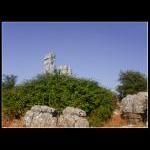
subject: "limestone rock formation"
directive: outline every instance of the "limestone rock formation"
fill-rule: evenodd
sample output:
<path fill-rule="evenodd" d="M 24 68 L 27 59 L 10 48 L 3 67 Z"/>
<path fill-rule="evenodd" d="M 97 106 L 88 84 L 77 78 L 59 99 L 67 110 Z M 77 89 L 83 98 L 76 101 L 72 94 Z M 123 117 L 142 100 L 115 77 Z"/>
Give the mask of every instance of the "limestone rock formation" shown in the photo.
<path fill-rule="evenodd" d="M 86 113 L 82 110 L 78 108 L 68 107 L 67 108 L 63 110 L 63 114 L 59 116 L 57 111 L 53 108 L 51 108 L 47 106 L 36 106 L 38 105 L 31 107 L 31 110 L 27 111 L 24 117 L 25 127 L 89 127 L 89 124 L 86 118 Z"/>
<path fill-rule="evenodd" d="M 122 115 L 123 117 L 128 119 L 130 123 L 137 124 L 142 122 L 143 120 L 144 122 L 145 116 L 147 119 L 147 109 L 148 93 L 146 92 L 139 92 L 139 93 L 132 95 L 128 95 L 124 98 L 122 100 L 121 105 L 121 109 Z"/>
<path fill-rule="evenodd" d="M 54 72 L 56 68 L 55 63 L 54 62 L 56 58 L 55 54 L 51 52 L 52 53 L 48 53 L 44 58 L 44 73 L 54 73 Z"/>
<path fill-rule="evenodd" d="M 63 115 L 70 115 L 74 116 L 85 117 L 86 116 L 86 112 L 78 108 L 70 107 L 66 107 L 63 111 Z"/>
<path fill-rule="evenodd" d="M 24 119 L 25 123 L 25 127 L 56 127 L 57 119 L 56 117 L 53 117 L 55 113 L 55 109 L 51 108 L 47 106 L 36 106 L 38 105 L 34 106 L 30 109 L 32 110 L 27 111 L 25 116 Z"/>
<path fill-rule="evenodd" d="M 43 63 L 43 73 L 49 73 L 53 74 L 56 72 L 54 71 L 59 71 L 61 75 L 62 74 L 67 75 L 72 75 L 72 70 L 70 66 L 68 65 L 61 65 L 57 68 L 55 64 L 56 56 L 54 53 L 55 52 L 50 52 L 46 55 L 45 55 Z"/>
<path fill-rule="evenodd" d="M 67 108 L 63 110 L 63 115 L 61 115 L 58 119 L 58 126 L 61 127 L 89 127 L 89 123 L 85 117 L 86 117 L 86 112 L 78 108 L 68 107 Z"/>
<path fill-rule="evenodd" d="M 66 65 L 63 65 L 59 66 L 60 75 L 61 74 L 68 75 L 72 75 L 72 68 L 71 70 L 70 66 Z"/>

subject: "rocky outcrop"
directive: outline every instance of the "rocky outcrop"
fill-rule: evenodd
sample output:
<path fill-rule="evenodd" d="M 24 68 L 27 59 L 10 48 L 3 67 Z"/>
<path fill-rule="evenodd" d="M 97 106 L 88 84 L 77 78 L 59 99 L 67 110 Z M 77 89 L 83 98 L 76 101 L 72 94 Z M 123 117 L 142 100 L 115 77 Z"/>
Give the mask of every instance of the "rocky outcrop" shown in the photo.
<path fill-rule="evenodd" d="M 38 105 L 31 107 L 31 110 L 27 111 L 24 117 L 25 127 L 89 127 L 89 124 L 86 118 L 86 112 L 78 108 L 68 107 L 65 109 L 63 111 L 62 115 L 58 115 L 58 112 L 53 108 L 51 108 L 47 106 L 36 106 Z"/>
<path fill-rule="evenodd" d="M 58 117 L 58 126 L 61 127 L 89 127 L 89 123 L 85 117 L 86 117 L 86 112 L 78 108 L 68 107 L 67 108 L 63 110 L 63 115 L 60 115 L 59 119 Z"/>
<path fill-rule="evenodd" d="M 124 98 L 122 100 L 121 105 L 121 109 L 122 117 L 127 119 L 130 122 L 128 123 L 134 124 L 138 124 L 144 122 L 146 122 L 147 118 L 147 107 L 148 97 L 148 93 L 146 92 L 139 92 L 139 93 L 132 95 L 128 95 Z"/>
<path fill-rule="evenodd" d="M 85 117 L 86 116 L 86 112 L 78 108 L 70 107 L 68 107 L 63 110 L 63 114 L 64 116 L 67 115 L 74 116 Z"/>
<path fill-rule="evenodd" d="M 55 109 L 51 108 L 47 106 L 36 106 L 38 105 L 34 106 L 30 109 L 32 110 L 27 111 L 25 116 L 24 119 L 25 123 L 25 127 L 56 127 L 57 119 L 58 118 L 54 117 L 55 111 L 56 113 Z"/>

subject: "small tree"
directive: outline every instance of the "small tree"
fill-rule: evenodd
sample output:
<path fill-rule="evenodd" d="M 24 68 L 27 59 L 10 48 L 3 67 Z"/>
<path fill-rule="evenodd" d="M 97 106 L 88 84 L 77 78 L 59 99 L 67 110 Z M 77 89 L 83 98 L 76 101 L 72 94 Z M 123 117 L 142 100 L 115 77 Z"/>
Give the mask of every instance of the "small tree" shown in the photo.
<path fill-rule="evenodd" d="M 3 88 L 11 88 L 15 86 L 17 80 L 17 76 L 13 75 L 3 75 L 3 80 L 2 84 Z"/>
<path fill-rule="evenodd" d="M 147 91 L 147 79 L 145 75 L 139 72 L 130 70 L 128 70 L 124 72 L 122 71 L 121 70 L 120 75 L 119 80 L 121 84 L 119 85 L 118 86 L 116 90 L 120 93 L 119 94 L 120 98 L 122 98 L 129 94 L 135 94 L 141 91 Z"/>

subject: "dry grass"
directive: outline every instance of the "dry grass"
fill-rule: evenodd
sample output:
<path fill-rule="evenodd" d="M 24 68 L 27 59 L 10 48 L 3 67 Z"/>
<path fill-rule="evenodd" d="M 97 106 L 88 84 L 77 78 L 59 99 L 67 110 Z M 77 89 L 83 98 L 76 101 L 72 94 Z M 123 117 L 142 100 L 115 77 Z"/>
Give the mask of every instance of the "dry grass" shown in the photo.
<path fill-rule="evenodd" d="M 4 117 L 3 116 L 2 123 L 2 127 L 5 128 L 17 128 L 15 127 L 19 128 L 24 127 L 24 124 L 23 117 L 19 119 L 11 119 L 9 120 Z"/>
<path fill-rule="evenodd" d="M 121 115 L 119 111 L 117 109 L 116 114 L 113 115 L 111 119 L 110 119 L 105 123 L 104 127 L 116 127 L 121 128 L 119 127 L 124 128 L 139 128 L 137 127 L 141 128 L 142 126 L 142 128 L 146 126 L 142 123 L 137 125 L 130 124 L 127 120 L 121 118 Z"/>
<path fill-rule="evenodd" d="M 128 122 L 125 120 L 121 118 L 120 113 L 117 114 L 113 116 L 112 117 L 112 118 L 107 121 L 104 126 L 105 127 L 120 127 L 128 125 Z"/>

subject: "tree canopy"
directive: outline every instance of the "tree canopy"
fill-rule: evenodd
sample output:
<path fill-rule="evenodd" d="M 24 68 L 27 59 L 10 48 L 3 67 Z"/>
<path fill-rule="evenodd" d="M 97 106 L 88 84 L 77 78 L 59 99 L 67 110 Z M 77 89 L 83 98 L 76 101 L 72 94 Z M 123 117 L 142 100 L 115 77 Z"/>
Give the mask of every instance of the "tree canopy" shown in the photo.
<path fill-rule="evenodd" d="M 137 71 L 129 70 L 128 70 L 124 72 L 122 71 L 121 70 L 119 77 L 120 85 L 118 85 L 117 90 L 119 93 L 120 98 L 122 98 L 128 95 L 129 94 L 135 94 L 141 91 L 147 91 L 147 79 L 145 75 Z"/>
<path fill-rule="evenodd" d="M 14 74 L 9 75 L 5 75 L 4 73 L 3 78 L 2 85 L 3 87 L 9 89 L 7 88 L 11 88 L 15 86 L 17 80 L 17 76 L 13 75 Z"/>

